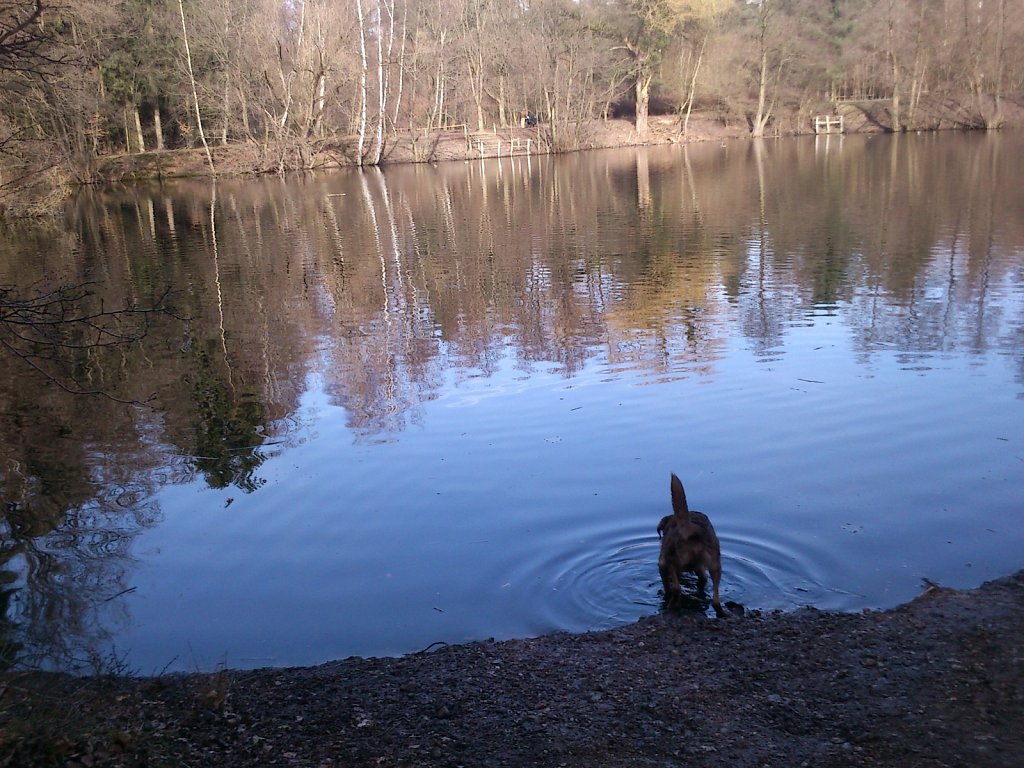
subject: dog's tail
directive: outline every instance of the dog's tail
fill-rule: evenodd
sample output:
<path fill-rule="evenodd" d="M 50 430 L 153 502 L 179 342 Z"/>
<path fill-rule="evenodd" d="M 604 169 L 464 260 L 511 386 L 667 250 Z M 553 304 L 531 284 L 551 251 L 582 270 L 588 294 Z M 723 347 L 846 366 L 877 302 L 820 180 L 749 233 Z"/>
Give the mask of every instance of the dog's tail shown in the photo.
<path fill-rule="evenodd" d="M 684 529 L 690 526 L 690 516 L 685 492 L 682 484 L 678 477 L 673 473 L 671 477 L 670 487 L 673 512 L 677 521 Z"/>

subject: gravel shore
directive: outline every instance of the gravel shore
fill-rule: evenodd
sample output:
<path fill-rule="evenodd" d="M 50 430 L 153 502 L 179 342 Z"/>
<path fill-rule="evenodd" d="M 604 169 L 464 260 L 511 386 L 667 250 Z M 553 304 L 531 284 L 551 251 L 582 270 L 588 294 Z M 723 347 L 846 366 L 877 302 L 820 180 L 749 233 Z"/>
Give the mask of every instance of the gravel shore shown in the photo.
<path fill-rule="evenodd" d="M 44 673 L 8 672 L 0 676 L 0 766 L 579 766 L 1024 766 L 1024 575 L 1023 571 L 965 592 L 930 586 L 913 602 L 889 611 L 849 614 L 804 610 L 718 619 L 668 612 L 610 631 L 451 646 L 400 658 L 349 659 L 311 668 L 270 669 L 145 678 L 119 677 L 83 679 Z"/>

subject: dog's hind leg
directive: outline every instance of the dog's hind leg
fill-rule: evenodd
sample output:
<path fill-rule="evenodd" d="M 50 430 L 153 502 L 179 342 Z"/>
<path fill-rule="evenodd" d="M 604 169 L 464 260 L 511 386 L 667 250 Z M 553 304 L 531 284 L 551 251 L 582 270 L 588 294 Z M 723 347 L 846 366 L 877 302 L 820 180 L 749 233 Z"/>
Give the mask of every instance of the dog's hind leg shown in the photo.
<path fill-rule="evenodd" d="M 711 571 L 712 585 L 712 603 L 717 617 L 722 617 L 728 615 L 728 612 L 724 610 L 721 604 L 719 596 L 719 587 L 721 576 L 721 570 L 720 565 L 712 565 Z"/>
<path fill-rule="evenodd" d="M 663 561 L 659 561 L 659 570 L 663 584 L 664 590 L 664 597 L 667 605 L 671 606 L 675 603 L 681 593 L 678 570 L 669 563 Z"/>

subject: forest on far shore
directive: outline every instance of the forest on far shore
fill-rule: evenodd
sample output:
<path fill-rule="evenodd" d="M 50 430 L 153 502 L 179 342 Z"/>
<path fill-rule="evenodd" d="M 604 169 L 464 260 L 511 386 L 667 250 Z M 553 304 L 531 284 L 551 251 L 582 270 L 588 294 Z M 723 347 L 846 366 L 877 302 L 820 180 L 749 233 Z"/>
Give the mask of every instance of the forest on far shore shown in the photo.
<path fill-rule="evenodd" d="M 73 186 L 98 180 L 104 158 L 180 148 L 201 149 L 213 173 L 215 148 L 233 145 L 257 147 L 251 172 L 307 167 L 326 151 L 360 165 L 383 164 L 400 137 L 449 130 L 472 133 L 530 126 L 542 151 L 568 151 L 585 146 L 596 125 L 615 117 L 632 121 L 637 141 L 645 141 L 651 115 L 671 116 L 683 141 L 696 113 L 758 136 L 808 131 L 813 114 L 828 114 L 844 104 L 869 104 L 878 128 L 893 132 L 954 127 L 995 129 L 1012 121 L 1024 93 L 1024 9 L 1008 0 L 0 0 L 0 210 L 8 215 L 37 214 L 56 207 Z"/>

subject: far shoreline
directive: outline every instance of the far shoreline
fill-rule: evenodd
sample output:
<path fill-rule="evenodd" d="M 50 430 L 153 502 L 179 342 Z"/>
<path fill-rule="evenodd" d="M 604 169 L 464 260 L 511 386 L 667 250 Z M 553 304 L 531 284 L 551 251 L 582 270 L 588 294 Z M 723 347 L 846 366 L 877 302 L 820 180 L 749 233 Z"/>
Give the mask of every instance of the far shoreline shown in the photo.
<path fill-rule="evenodd" d="M 419 130 L 402 131 L 393 136 L 380 165 L 413 164 L 559 154 L 598 149 L 632 148 L 662 145 L 684 145 L 720 141 L 754 140 L 745 122 L 725 121 L 714 114 L 694 113 L 683 136 L 679 115 L 651 116 L 648 134 L 640 139 L 631 120 L 620 119 L 594 120 L 581 130 L 580 145 L 560 152 L 546 149 L 542 140 L 545 127 L 492 127 L 484 131 L 472 131 L 467 128 L 429 131 Z M 335 137 L 313 147 L 301 143 L 265 145 L 253 142 L 210 146 L 216 173 L 212 174 L 203 148 L 173 149 L 96 158 L 84 181 L 96 184 L 201 177 L 241 177 L 360 167 L 355 160 L 355 138 Z M 844 135 L 903 135 L 889 131 L 879 113 L 884 113 L 885 103 L 875 103 L 871 109 L 847 107 Z M 917 133 L 947 131 L 972 132 L 982 130 L 958 124 L 953 114 L 940 116 L 902 133 Z M 764 140 L 815 135 L 810 122 L 795 121 L 795 125 L 764 136 Z M 1014 130 L 1024 126 L 1024 104 L 1009 103 L 1007 120 L 1000 130 Z"/>

